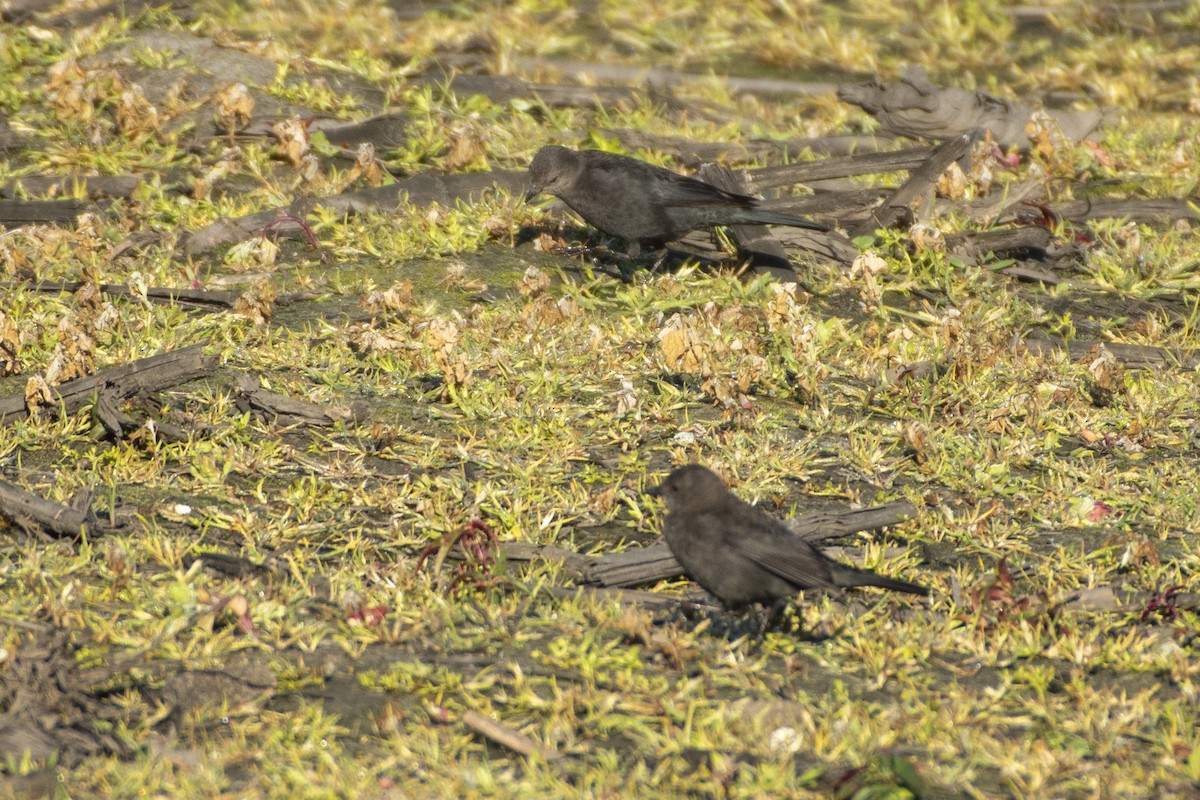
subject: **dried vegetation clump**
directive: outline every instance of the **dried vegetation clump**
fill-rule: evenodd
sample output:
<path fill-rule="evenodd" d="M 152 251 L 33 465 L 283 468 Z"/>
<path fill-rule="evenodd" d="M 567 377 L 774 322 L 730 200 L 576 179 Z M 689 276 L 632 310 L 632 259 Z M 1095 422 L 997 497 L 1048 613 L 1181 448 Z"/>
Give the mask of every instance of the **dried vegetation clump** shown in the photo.
<path fill-rule="evenodd" d="M 309 4 L 8 4 L 0 10 L 0 570 L 6 634 L 0 644 L 0 794 L 90 796 L 500 796 L 1183 797 L 1200 781 L 1197 638 L 1200 246 L 1196 237 L 1200 18 L 1188 3 L 1104 5 L 691 3 L 416 6 Z M 759 620 L 718 613 L 659 542 L 662 509 L 643 492 L 675 466 L 697 460 L 841 560 L 932 586 L 928 603 L 873 590 L 799 598 L 758 637 Z M 744 228 L 688 236 L 653 271 L 603 252 L 612 243 L 560 207 L 523 203 L 528 158 L 547 142 L 622 151 L 688 173 L 714 161 L 770 208 L 828 221 L 832 233 Z"/>

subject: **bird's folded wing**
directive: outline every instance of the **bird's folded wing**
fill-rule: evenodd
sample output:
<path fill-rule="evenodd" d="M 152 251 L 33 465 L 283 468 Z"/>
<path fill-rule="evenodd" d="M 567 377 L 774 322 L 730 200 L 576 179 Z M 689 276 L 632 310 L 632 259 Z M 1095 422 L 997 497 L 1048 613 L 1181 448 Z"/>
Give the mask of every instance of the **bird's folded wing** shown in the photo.
<path fill-rule="evenodd" d="M 651 189 L 652 197 L 663 206 L 674 207 L 690 207 L 715 206 L 752 208 L 758 205 L 758 199 L 749 196 L 725 191 L 705 182 L 689 177 L 672 175 L 669 179 L 656 180 Z"/>
<path fill-rule="evenodd" d="M 820 554 L 808 543 L 785 529 L 772 530 L 770 536 L 741 536 L 736 545 L 739 552 L 760 567 L 794 584 L 799 588 L 817 588 L 831 590 L 838 588 Z"/>

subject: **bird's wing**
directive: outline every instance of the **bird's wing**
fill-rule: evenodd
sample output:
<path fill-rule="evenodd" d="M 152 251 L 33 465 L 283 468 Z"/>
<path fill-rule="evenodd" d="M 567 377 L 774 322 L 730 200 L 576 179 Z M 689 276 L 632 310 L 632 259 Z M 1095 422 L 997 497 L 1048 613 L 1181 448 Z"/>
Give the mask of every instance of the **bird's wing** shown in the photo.
<path fill-rule="evenodd" d="M 645 188 L 654 203 L 666 207 L 730 206 L 752 208 L 758 205 L 758 199 L 747 195 L 724 191 L 704 181 L 692 177 L 684 176 L 659 166 L 618 154 L 589 151 L 587 165 L 589 183 L 614 187 L 618 190 L 625 189 L 630 183 L 641 184 L 635 188 Z"/>
<path fill-rule="evenodd" d="M 800 589 L 821 589 L 834 590 L 838 588 L 830 572 L 824 556 L 812 544 L 793 533 L 777 521 L 769 517 L 759 508 L 745 504 L 746 512 L 744 516 L 747 528 L 754 529 L 741 534 L 730 533 L 730 544 L 745 557 L 760 567 L 788 581 Z"/>
<path fill-rule="evenodd" d="M 728 192 L 698 179 L 679 175 L 664 169 L 661 173 L 656 173 L 651 192 L 656 201 L 667 207 L 695 207 L 714 206 L 752 208 L 758 205 L 758 199 L 747 195 Z"/>

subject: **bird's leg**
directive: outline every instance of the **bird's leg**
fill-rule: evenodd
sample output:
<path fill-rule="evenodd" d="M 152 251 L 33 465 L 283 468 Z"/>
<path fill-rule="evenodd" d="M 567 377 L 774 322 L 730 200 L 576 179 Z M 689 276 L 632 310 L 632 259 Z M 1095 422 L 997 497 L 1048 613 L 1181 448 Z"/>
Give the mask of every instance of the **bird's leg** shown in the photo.
<path fill-rule="evenodd" d="M 612 250 L 604 245 L 572 245 L 557 251 L 561 254 L 570 257 L 580 256 L 587 260 L 590 265 L 601 273 L 618 279 L 625 283 L 630 283 L 632 272 L 629 268 L 627 258 L 624 254 Z M 615 269 L 611 265 L 615 264 Z"/>
<path fill-rule="evenodd" d="M 560 251 L 562 254 L 570 257 L 581 256 L 593 260 L 603 257 L 615 257 L 619 256 L 604 245 L 571 245 L 564 248 Z"/>
<path fill-rule="evenodd" d="M 787 612 L 791 605 L 791 598 L 784 597 L 776 600 L 769 606 L 755 606 L 757 624 L 752 646 L 755 651 L 759 650 L 765 641 L 766 634 L 771 630 L 776 629 L 783 630 L 788 618 Z"/>
<path fill-rule="evenodd" d="M 792 597 L 784 597 L 776 600 L 770 607 L 767 614 L 767 625 L 771 628 L 783 628 L 788 621 L 788 611 L 792 606 Z"/>
<path fill-rule="evenodd" d="M 624 282 L 630 282 L 634 273 L 640 265 L 642 250 L 641 243 L 636 240 L 627 240 L 624 255 L 614 254 L 622 273 Z M 661 256 L 654 264 L 650 271 L 651 276 L 661 264 L 666 254 L 665 247 L 661 250 L 655 250 Z"/>
<path fill-rule="evenodd" d="M 631 282 L 633 275 L 641 265 L 642 247 L 637 240 L 629 240 L 624 252 L 611 249 L 604 245 L 580 246 L 571 246 L 560 251 L 569 256 L 581 255 L 592 261 L 593 265 L 599 266 L 602 261 L 616 266 L 620 273 L 619 278 L 626 283 Z M 669 250 L 664 246 L 654 249 L 655 259 L 649 269 L 649 275 L 654 277 L 669 257 Z M 606 271 L 606 274 L 614 274 Z"/>
<path fill-rule="evenodd" d="M 736 609 L 685 600 L 675 607 L 664 621 L 669 624 L 684 623 L 693 632 L 707 631 L 711 635 L 733 642 L 744 639 L 751 639 L 760 626 L 759 616 L 750 616 L 755 613 L 753 607 L 747 607 Z M 759 634 L 757 639 L 761 639 L 763 634 Z"/>
<path fill-rule="evenodd" d="M 661 622 L 670 625 L 680 624 L 693 632 L 708 630 L 714 633 L 719 633 L 722 629 L 722 619 L 718 610 L 706 604 L 685 600 L 678 604 Z"/>
<path fill-rule="evenodd" d="M 655 260 L 649 268 L 649 272 L 650 276 L 654 276 L 666 261 L 668 256 L 668 251 L 666 247 L 658 249 L 655 254 Z"/>

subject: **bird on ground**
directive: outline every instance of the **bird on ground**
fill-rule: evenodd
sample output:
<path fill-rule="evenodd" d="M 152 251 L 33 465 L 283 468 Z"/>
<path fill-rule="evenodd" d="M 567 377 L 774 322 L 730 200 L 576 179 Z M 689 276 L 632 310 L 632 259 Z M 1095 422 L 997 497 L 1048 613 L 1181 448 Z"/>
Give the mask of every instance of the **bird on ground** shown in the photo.
<path fill-rule="evenodd" d="M 697 228 L 749 224 L 769 224 L 828 231 L 828 226 L 810 220 L 761 209 L 757 198 L 720 189 L 704 181 L 683 175 L 627 156 L 596 150 L 576 150 L 549 144 L 538 151 L 529 165 L 531 187 L 526 196 L 527 201 L 543 193 L 556 196 L 592 226 L 625 242 L 627 255 L 636 259 L 644 245 L 660 251 L 666 244 Z"/>
<path fill-rule="evenodd" d="M 676 469 L 649 492 L 662 498 L 668 509 L 663 528 L 667 545 L 686 573 L 730 610 L 754 603 L 771 603 L 805 589 L 836 591 L 845 587 L 872 586 L 923 596 L 930 594 L 927 587 L 839 563 L 771 517 L 730 493 L 719 476 L 704 466 L 693 464 Z"/>

